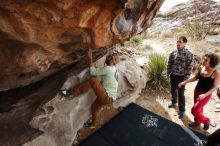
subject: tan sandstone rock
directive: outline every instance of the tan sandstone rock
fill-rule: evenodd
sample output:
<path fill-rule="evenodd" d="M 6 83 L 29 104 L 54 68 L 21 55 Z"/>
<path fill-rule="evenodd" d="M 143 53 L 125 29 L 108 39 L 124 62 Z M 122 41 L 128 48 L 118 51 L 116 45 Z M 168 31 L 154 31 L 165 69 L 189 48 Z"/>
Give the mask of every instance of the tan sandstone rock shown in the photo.
<path fill-rule="evenodd" d="M 86 49 L 91 48 L 99 49 L 99 53 L 101 50 L 99 48 L 114 44 L 127 39 L 133 35 L 141 32 L 150 26 L 156 13 L 164 1 L 165 0 L 107 0 L 109 1 L 97 0 L 90 1 L 84 0 L 26 0 L 22 1 L 16 0 L 0 0 L 0 71 L 0 91 L 6 90 L 17 87 L 27 85 L 41 79 L 46 76 L 53 73 L 70 64 L 78 63 L 84 56 Z"/>

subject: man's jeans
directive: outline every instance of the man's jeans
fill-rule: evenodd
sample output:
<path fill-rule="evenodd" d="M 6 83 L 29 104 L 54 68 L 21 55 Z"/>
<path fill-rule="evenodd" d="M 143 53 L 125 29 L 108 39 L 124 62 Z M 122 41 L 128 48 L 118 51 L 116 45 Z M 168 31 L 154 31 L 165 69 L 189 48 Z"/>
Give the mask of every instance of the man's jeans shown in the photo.
<path fill-rule="evenodd" d="M 179 111 L 185 111 L 185 95 L 184 97 L 185 86 L 184 86 L 180 88 L 179 89 L 178 84 L 184 80 L 184 76 L 179 76 L 172 74 L 170 76 L 171 91 L 172 99 L 172 104 L 176 104 L 177 102 L 177 98 L 178 96 L 178 101 Z"/>
<path fill-rule="evenodd" d="M 113 101 L 111 97 L 109 97 L 106 91 L 102 85 L 95 77 L 92 77 L 87 80 L 73 88 L 72 93 L 75 97 L 76 96 L 87 91 L 91 88 L 92 88 L 95 93 L 97 97 L 95 101 L 92 105 L 91 109 L 92 113 L 92 122 L 95 126 L 97 124 L 98 120 L 98 115 L 103 107 L 108 104 L 112 103 L 112 101 Z"/>

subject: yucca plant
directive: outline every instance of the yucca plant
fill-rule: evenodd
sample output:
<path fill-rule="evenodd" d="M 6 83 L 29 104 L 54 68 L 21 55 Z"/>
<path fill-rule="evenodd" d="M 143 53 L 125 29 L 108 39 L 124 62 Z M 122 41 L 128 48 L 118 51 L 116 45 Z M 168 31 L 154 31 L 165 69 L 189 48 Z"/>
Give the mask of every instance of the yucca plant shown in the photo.
<path fill-rule="evenodd" d="M 149 56 L 149 61 L 147 65 L 147 76 L 148 78 L 147 87 L 154 89 L 160 89 L 158 90 L 165 89 L 169 88 L 169 82 L 166 77 L 167 60 L 168 60 L 167 56 L 156 53 L 154 53 Z"/>

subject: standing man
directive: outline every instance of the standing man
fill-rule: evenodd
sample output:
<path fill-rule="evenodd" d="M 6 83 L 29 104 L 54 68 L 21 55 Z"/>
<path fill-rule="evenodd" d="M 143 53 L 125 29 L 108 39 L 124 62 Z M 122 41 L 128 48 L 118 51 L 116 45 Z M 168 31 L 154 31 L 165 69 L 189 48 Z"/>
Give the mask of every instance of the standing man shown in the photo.
<path fill-rule="evenodd" d="M 177 41 L 177 49 L 171 52 L 171 53 L 169 56 L 169 58 L 167 68 L 167 77 L 170 81 L 171 87 L 172 103 L 167 107 L 172 108 L 176 108 L 177 104 L 177 96 L 178 98 L 179 114 L 179 118 L 182 119 L 184 117 L 185 113 L 185 98 L 184 94 L 185 86 L 183 86 L 180 88 L 179 89 L 178 84 L 184 80 L 188 79 L 192 71 L 193 65 L 193 55 L 189 50 L 185 48 L 185 46 L 187 42 L 187 38 L 184 36 L 180 36 Z"/>

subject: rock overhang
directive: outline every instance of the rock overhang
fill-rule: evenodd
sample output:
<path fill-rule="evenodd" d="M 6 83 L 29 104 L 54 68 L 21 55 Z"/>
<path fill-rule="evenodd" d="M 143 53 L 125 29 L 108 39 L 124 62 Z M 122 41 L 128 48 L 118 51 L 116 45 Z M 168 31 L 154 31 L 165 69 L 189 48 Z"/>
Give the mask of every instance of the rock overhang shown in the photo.
<path fill-rule="evenodd" d="M 78 62 L 84 54 L 86 49 L 91 48 L 98 49 L 100 53 L 103 51 L 103 47 L 111 45 L 127 39 L 133 35 L 141 32 L 150 27 L 152 20 L 162 4 L 165 0 L 113 0 L 109 1 L 95 0 L 91 1 L 85 0 L 56 0 L 52 1 L 44 0 L 27 0 L 23 1 L 15 0 L 2 0 L 0 4 L 0 56 L 1 70 L 0 75 L 3 80 L 1 80 L 0 91 L 30 84 L 63 67 Z"/>

